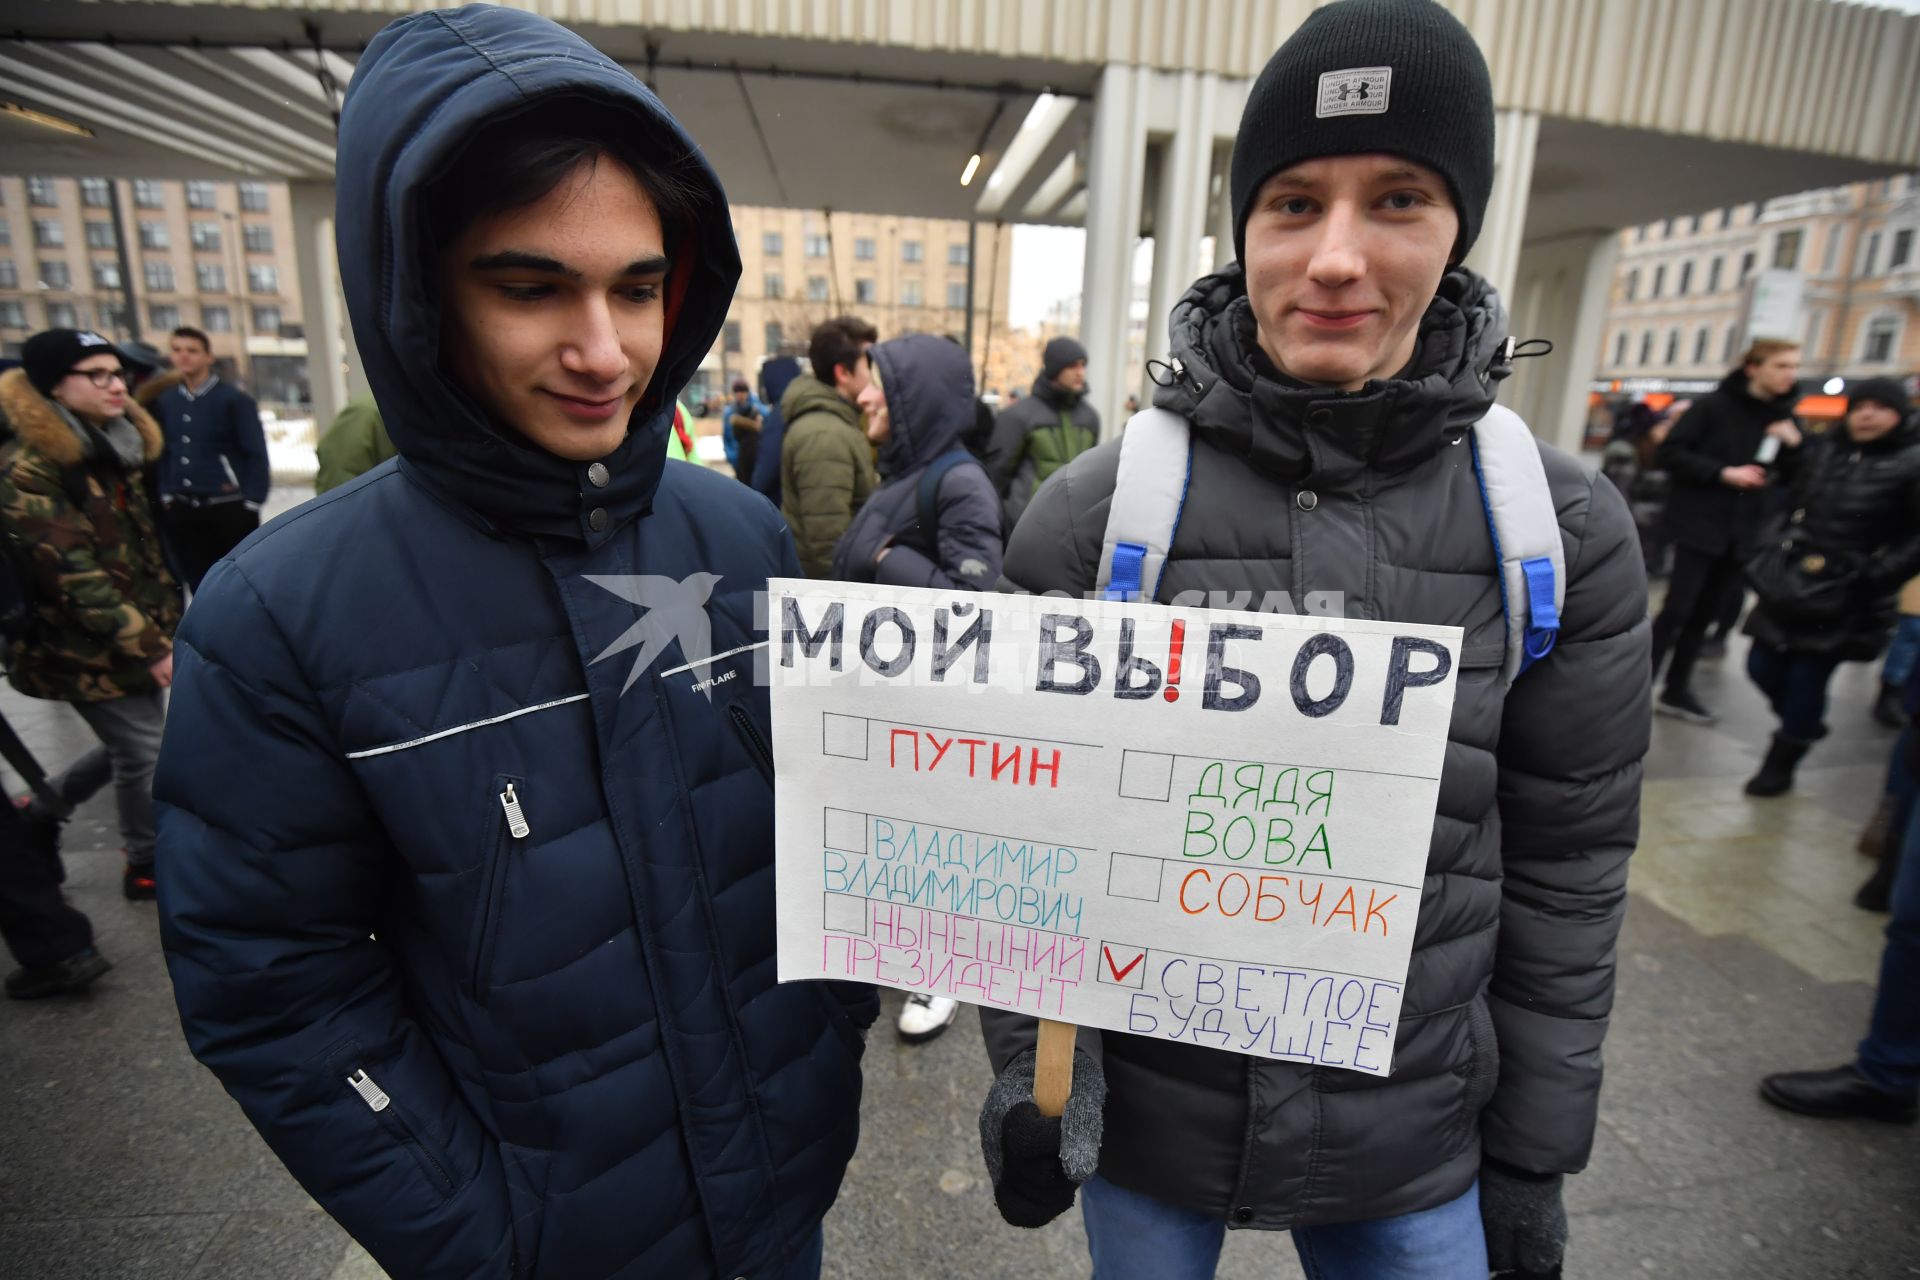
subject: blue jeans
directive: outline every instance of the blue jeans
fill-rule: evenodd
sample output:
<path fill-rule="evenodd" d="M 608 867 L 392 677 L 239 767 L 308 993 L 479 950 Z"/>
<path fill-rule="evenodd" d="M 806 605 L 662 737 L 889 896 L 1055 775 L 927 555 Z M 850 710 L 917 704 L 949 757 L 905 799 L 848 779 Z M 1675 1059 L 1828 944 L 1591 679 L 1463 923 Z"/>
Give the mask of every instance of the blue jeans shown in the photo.
<path fill-rule="evenodd" d="M 1755 641 L 1749 650 L 1748 669 L 1752 681 L 1768 698 L 1786 736 L 1810 743 L 1826 735 L 1824 717 L 1827 701 L 1827 686 L 1838 664 L 1836 659 L 1808 654 L 1784 652 Z"/>
<path fill-rule="evenodd" d="M 1856 1067 L 1863 1078 L 1875 1087 L 1889 1093 L 1911 1096 L 1920 1088 L 1920 1001 L 1914 994 L 1920 987 L 1920 807 L 1912 803 L 1914 781 L 1907 775 L 1900 797 L 1910 813 L 1905 826 L 1894 828 L 1900 835 L 1899 864 L 1891 897 L 1892 916 L 1886 931 L 1887 939 L 1869 1032 L 1858 1048 Z M 1908 729 L 1896 749 L 1894 771 L 1905 775 L 1903 764 Z"/>
<path fill-rule="evenodd" d="M 1489 1269 L 1476 1184 L 1451 1203 L 1398 1217 L 1352 1223 L 1296 1228 L 1290 1234 L 1309 1280 L 1486 1280 Z M 1080 1196 L 1095 1280 L 1212 1280 L 1227 1229 L 1223 1220 L 1122 1188 L 1096 1175 L 1081 1188 Z"/>
<path fill-rule="evenodd" d="M 1883 683 L 1903 688 L 1920 658 L 1920 616 L 1902 615 L 1884 660 L 1881 676 Z"/>

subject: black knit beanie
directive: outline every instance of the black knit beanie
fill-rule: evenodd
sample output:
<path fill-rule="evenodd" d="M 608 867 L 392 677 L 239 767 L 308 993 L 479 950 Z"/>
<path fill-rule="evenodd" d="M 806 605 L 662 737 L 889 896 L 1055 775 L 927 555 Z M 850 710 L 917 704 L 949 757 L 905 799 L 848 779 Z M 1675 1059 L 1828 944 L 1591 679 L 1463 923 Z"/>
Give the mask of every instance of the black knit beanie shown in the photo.
<path fill-rule="evenodd" d="M 1073 364 L 1088 360 L 1087 348 L 1071 337 L 1059 336 L 1048 342 L 1043 351 L 1043 375 L 1050 380 L 1057 379 L 1061 372 Z"/>
<path fill-rule="evenodd" d="M 1848 383 L 1846 389 L 1848 394 L 1847 411 L 1849 412 L 1862 401 L 1873 402 L 1891 409 L 1903 417 L 1911 411 L 1912 405 L 1904 387 L 1898 379 L 1887 377 L 1879 377 Z"/>
<path fill-rule="evenodd" d="M 107 339 L 92 331 L 69 329 L 50 329 L 30 336 L 22 346 L 20 360 L 30 384 L 43 395 L 50 395 L 53 389 L 77 364 L 93 355 L 119 353 Z"/>
<path fill-rule="evenodd" d="M 1487 62 L 1465 26 L 1435 0 L 1340 0 L 1314 11 L 1269 60 L 1250 92 L 1235 141 L 1231 167 L 1235 250 L 1244 261 L 1246 226 L 1254 199 L 1268 176 L 1303 161 L 1333 155 L 1387 153 L 1417 161 L 1444 176 L 1461 222 L 1453 258 L 1463 259 L 1478 235 L 1491 190 L 1494 165 L 1494 107 Z"/>

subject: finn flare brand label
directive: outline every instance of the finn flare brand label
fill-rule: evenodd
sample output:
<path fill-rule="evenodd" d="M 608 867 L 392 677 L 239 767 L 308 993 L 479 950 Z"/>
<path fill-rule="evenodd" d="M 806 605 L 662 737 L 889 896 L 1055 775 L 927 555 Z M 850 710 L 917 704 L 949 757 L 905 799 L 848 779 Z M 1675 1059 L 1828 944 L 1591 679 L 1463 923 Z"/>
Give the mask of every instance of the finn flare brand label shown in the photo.
<path fill-rule="evenodd" d="M 1385 66 L 1339 70 L 1325 73 L 1319 78 L 1316 117 L 1323 118 L 1360 114 L 1382 114 L 1388 110 L 1391 69 Z"/>

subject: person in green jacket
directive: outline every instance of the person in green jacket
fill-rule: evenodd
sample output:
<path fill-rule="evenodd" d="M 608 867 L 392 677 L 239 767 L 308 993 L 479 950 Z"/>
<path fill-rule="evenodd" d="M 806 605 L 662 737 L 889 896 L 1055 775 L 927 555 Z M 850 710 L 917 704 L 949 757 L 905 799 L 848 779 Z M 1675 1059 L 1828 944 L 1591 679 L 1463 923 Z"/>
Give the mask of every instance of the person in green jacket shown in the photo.
<path fill-rule="evenodd" d="M 319 465 L 315 481 L 316 495 L 328 492 L 396 455 L 373 397 L 367 394 L 352 399 L 339 413 L 316 447 Z"/>
<path fill-rule="evenodd" d="M 1100 419 L 1094 408 L 1084 400 L 1088 355 L 1082 344 L 1063 335 L 1048 342 L 1043 353 L 1043 370 L 1034 382 L 1031 396 L 1013 403 L 999 415 L 988 448 L 986 463 L 1003 501 L 1008 530 L 1016 523 L 1034 493 L 1053 473 L 1099 442 Z"/>
<path fill-rule="evenodd" d="M 802 571 L 812 578 L 830 578 L 835 545 L 878 484 L 872 449 L 863 430 L 856 400 L 872 379 L 866 350 L 879 338 L 873 325 L 849 316 L 824 322 L 812 335 L 809 352 L 813 373 L 795 378 L 781 398 L 781 414 L 786 426 L 781 449 L 782 513 L 792 531 Z"/>

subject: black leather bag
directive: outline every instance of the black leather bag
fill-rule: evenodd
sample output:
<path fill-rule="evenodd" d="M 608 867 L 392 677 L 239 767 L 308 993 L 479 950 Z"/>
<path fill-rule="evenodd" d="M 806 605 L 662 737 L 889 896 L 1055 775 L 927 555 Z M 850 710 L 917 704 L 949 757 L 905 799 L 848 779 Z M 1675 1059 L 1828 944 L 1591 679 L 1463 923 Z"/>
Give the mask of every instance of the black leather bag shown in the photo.
<path fill-rule="evenodd" d="M 1798 620 L 1829 621 L 1843 617 L 1853 605 L 1862 568 L 1859 559 L 1849 554 L 1828 552 L 1814 546 L 1802 523 L 1805 510 L 1797 510 L 1774 517 L 1763 531 L 1757 549 L 1744 564 L 1745 577 L 1763 604 L 1776 616 Z"/>

